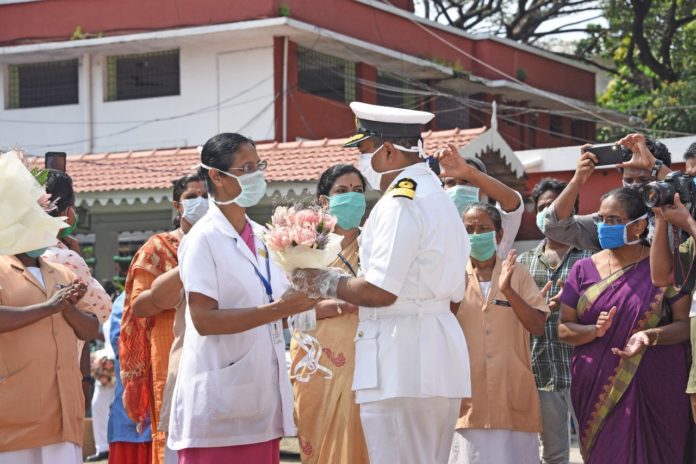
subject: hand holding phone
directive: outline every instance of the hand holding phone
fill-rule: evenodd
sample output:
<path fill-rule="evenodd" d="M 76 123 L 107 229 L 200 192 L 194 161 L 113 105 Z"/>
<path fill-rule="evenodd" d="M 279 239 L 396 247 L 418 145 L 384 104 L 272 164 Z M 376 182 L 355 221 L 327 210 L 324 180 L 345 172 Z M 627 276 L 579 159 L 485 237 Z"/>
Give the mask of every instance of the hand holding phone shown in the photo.
<path fill-rule="evenodd" d="M 66 152 L 46 152 L 45 155 L 45 168 L 48 169 L 66 172 Z"/>
<path fill-rule="evenodd" d="M 611 144 L 609 145 L 593 146 L 586 150 L 595 155 L 598 160 L 596 166 L 613 165 L 623 163 L 623 153 L 620 146 L 617 144 Z"/>

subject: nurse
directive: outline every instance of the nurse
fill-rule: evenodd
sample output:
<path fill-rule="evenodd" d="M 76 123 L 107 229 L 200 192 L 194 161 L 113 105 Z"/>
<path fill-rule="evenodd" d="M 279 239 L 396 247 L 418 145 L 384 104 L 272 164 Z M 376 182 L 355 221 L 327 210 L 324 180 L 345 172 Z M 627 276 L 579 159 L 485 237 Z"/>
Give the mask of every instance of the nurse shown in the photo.
<path fill-rule="evenodd" d="M 186 330 L 180 369 L 175 388 L 170 419 L 168 446 L 178 451 L 179 463 L 279 463 L 279 438 L 294 434 L 292 394 L 285 362 L 285 346 L 281 319 L 312 308 L 316 301 L 290 289 L 282 271 L 269 260 L 266 247 L 261 239 L 263 228 L 246 217 L 246 210 L 260 201 L 266 190 L 264 175 L 266 162 L 259 159 L 253 141 L 239 134 L 221 133 L 208 140 L 202 150 L 199 174 L 206 183 L 213 200 L 209 211 L 186 236 L 179 249 L 180 273 L 187 299 Z"/>

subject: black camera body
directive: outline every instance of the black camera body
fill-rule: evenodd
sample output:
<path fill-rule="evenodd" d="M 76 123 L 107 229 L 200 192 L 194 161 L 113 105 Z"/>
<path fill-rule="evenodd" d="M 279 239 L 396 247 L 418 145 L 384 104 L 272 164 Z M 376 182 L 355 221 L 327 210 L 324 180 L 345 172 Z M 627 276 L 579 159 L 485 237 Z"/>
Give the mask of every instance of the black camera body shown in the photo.
<path fill-rule="evenodd" d="M 650 208 L 673 204 L 675 194 L 679 194 L 681 202 L 686 205 L 693 214 L 693 210 L 696 205 L 696 185 L 694 182 L 694 178 L 682 172 L 676 171 L 669 173 L 663 181 L 659 181 L 651 182 L 644 186 L 642 194 L 645 205 Z"/>

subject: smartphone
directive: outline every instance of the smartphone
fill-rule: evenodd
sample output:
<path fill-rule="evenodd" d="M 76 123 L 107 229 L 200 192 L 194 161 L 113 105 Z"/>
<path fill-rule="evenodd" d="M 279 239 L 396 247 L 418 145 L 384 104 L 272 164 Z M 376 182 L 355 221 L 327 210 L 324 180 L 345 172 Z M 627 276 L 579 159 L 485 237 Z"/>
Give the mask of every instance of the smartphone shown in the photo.
<path fill-rule="evenodd" d="M 593 153 L 597 157 L 598 161 L 597 165 L 599 166 L 619 164 L 623 162 L 623 155 L 621 147 L 615 143 L 610 145 L 593 146 L 586 151 Z"/>
<path fill-rule="evenodd" d="M 48 169 L 66 172 L 66 152 L 46 152 L 45 155 L 45 168 Z"/>

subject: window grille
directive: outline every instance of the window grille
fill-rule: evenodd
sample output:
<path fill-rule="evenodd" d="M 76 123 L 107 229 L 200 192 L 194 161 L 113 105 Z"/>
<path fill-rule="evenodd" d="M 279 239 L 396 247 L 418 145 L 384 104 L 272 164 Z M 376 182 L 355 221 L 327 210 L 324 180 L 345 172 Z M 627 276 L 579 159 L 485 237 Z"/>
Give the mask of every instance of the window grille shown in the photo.
<path fill-rule="evenodd" d="M 413 109 L 417 109 L 419 101 L 418 95 L 408 92 L 415 87 L 409 83 L 406 79 L 394 74 L 382 71 L 378 71 L 377 78 L 377 104 L 380 105 Z"/>
<path fill-rule="evenodd" d="M 160 52 L 111 56 L 107 57 L 107 84 L 106 101 L 114 101 L 176 95 L 180 95 L 180 74 L 179 49 Z"/>
<path fill-rule="evenodd" d="M 549 130 L 552 136 L 557 137 L 562 137 L 563 133 L 563 125 L 561 116 L 555 115 L 550 115 L 549 126 Z"/>
<path fill-rule="evenodd" d="M 301 47 L 297 48 L 298 86 L 299 90 L 321 97 L 348 103 L 355 100 L 355 63 Z"/>
<path fill-rule="evenodd" d="M 458 128 L 469 128 L 469 112 L 464 102 L 456 100 L 451 97 L 440 96 L 435 99 L 436 127 L 440 130 L 444 130 Z M 466 97 L 460 97 L 460 100 L 466 100 Z"/>
<path fill-rule="evenodd" d="M 8 90 L 6 107 L 10 109 L 21 108 L 28 108 L 75 104 L 79 103 L 78 90 L 78 59 L 11 65 L 8 68 Z"/>

